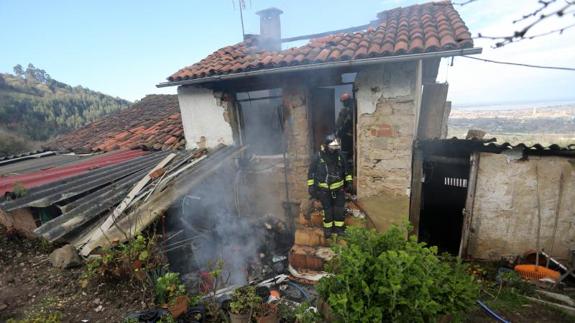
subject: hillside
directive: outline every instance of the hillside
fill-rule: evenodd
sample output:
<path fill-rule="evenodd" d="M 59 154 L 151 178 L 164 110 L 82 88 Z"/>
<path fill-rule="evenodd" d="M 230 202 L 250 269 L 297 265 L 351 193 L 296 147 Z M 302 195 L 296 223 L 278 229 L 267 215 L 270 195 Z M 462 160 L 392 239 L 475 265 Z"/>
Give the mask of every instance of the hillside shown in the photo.
<path fill-rule="evenodd" d="M 28 142 L 33 141 L 40 142 L 45 141 L 57 135 L 63 134 L 87 124 L 105 115 L 128 107 L 131 103 L 125 99 L 116 98 L 79 86 L 71 86 L 53 79 L 43 70 L 36 68 L 31 64 L 25 70 L 18 64 L 14 69 L 14 74 L 0 74 L 0 132 L 0 141 L 7 142 L 7 136 L 17 137 Z M 2 147 L 4 154 L 15 153 L 27 148 L 18 145 L 19 150 Z"/>
<path fill-rule="evenodd" d="M 452 110 L 449 120 L 449 136 L 464 137 L 468 129 L 479 129 L 487 132 L 487 137 L 498 137 L 498 142 L 523 143 L 533 144 L 538 143 L 545 145 L 556 144 L 567 146 L 575 143 L 575 103 L 556 106 L 530 107 L 518 107 L 513 109 L 505 108 L 474 109 L 462 108 Z"/>

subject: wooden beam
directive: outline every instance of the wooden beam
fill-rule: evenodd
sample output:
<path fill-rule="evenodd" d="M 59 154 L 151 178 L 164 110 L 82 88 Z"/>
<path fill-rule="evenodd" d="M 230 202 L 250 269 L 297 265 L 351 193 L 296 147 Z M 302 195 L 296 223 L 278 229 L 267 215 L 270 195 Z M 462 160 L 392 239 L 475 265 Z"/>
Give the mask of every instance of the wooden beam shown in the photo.
<path fill-rule="evenodd" d="M 423 152 L 418 148 L 414 148 L 413 156 L 412 169 L 412 177 L 411 181 L 410 200 L 409 221 L 413 228 L 411 234 L 417 235 L 419 239 L 419 226 L 421 209 L 422 189 L 423 167 Z"/>
<path fill-rule="evenodd" d="M 465 158 L 461 158 L 449 157 L 434 155 L 429 155 L 425 157 L 425 161 L 435 162 L 439 163 L 455 165 L 469 165 L 469 160 Z"/>
<path fill-rule="evenodd" d="M 423 90 L 421 104 L 421 111 L 418 124 L 417 133 L 417 139 L 436 139 L 441 137 L 442 133 L 442 126 L 444 118 L 445 103 L 446 101 L 448 89 L 448 84 L 428 84 L 423 86 Z"/>
<path fill-rule="evenodd" d="M 466 201 L 465 206 L 463 213 L 463 219 L 462 232 L 460 246 L 459 250 L 458 257 L 466 257 L 468 252 L 468 245 L 472 220 L 475 197 L 477 182 L 478 173 L 480 158 L 480 153 L 473 153 L 470 158 L 470 169 L 469 182 Z"/>

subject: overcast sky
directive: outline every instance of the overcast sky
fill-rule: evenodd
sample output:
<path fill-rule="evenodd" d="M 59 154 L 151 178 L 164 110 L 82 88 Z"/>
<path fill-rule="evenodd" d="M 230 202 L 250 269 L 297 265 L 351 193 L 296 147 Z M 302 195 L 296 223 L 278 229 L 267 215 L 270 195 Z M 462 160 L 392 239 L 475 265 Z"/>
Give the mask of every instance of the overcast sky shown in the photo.
<path fill-rule="evenodd" d="M 155 85 L 180 68 L 194 63 L 221 47 L 241 41 L 242 36 L 238 9 L 232 0 L 197 1 L 193 0 L 152 1 L 136 0 L 60 1 L 0 0 L 0 72 L 11 72 L 14 65 L 31 63 L 47 71 L 54 78 L 72 85 L 80 85 L 108 94 L 132 100 L 139 99 L 149 93 L 175 93 L 175 88 L 156 89 Z M 449 97 L 456 105 L 489 102 L 575 100 L 575 72 L 542 70 L 490 64 L 457 57 L 451 67 L 446 60 L 442 63 L 439 79 L 450 83 Z M 364 24 L 375 18 L 376 12 L 426 1 L 408 0 L 371 1 L 367 0 L 342 1 L 325 0 L 245 0 L 247 5 L 244 17 L 247 33 L 258 33 L 259 19 L 255 12 L 273 5 L 283 10 L 282 20 L 283 36 L 291 36 L 326 31 Z M 485 50 L 479 57 L 525 63 L 575 67 L 575 27 L 559 35 L 553 35 L 509 45 L 499 49 L 492 49 L 493 41 L 477 40 L 475 44 Z M 508 35 L 518 28 L 511 22 L 537 7 L 537 0 L 480 0 L 457 9 L 473 34 Z M 575 22 L 575 18 L 571 15 L 542 24 L 532 31 L 537 33 Z"/>

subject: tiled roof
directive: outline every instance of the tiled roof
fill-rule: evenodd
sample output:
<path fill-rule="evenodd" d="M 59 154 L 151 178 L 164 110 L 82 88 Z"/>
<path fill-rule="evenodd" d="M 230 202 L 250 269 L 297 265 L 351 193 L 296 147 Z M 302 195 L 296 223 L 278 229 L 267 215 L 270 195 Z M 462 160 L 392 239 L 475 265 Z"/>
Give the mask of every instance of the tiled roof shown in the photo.
<path fill-rule="evenodd" d="M 252 38 L 232 46 L 225 47 L 213 53 L 196 64 L 183 68 L 169 77 L 170 82 L 191 79 L 198 79 L 211 76 L 281 67 L 369 58 L 429 52 L 435 52 L 474 47 L 470 32 L 459 15 L 450 2 L 432 2 L 423 4 L 389 10 L 379 13 L 372 27 L 365 31 L 352 33 L 341 33 L 311 40 L 306 45 L 275 52 L 257 51 L 257 38 Z"/>
<path fill-rule="evenodd" d="M 69 150 L 77 152 L 106 151 L 121 149 L 143 148 L 152 150 L 183 149 L 185 144 L 182 122 L 176 95 L 148 95 L 131 107 L 108 116 L 56 139 L 47 144 L 50 149 Z"/>

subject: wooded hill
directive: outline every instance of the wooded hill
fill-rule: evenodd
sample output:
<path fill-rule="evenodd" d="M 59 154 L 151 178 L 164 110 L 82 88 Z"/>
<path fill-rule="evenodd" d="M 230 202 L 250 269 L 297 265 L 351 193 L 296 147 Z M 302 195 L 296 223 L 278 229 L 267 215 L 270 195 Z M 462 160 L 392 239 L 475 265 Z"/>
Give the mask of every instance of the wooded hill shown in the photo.
<path fill-rule="evenodd" d="M 14 66 L 14 74 L 0 74 L 0 141 L 8 142 L 8 137 L 16 138 L 20 141 L 44 141 L 57 135 L 65 133 L 91 122 L 103 116 L 129 106 L 130 102 L 121 98 L 113 97 L 79 86 L 71 86 L 53 79 L 43 70 L 30 65 L 24 70 L 20 65 Z M 25 148 L 19 147 L 14 152 L 0 144 L 5 153 L 15 153 Z"/>

